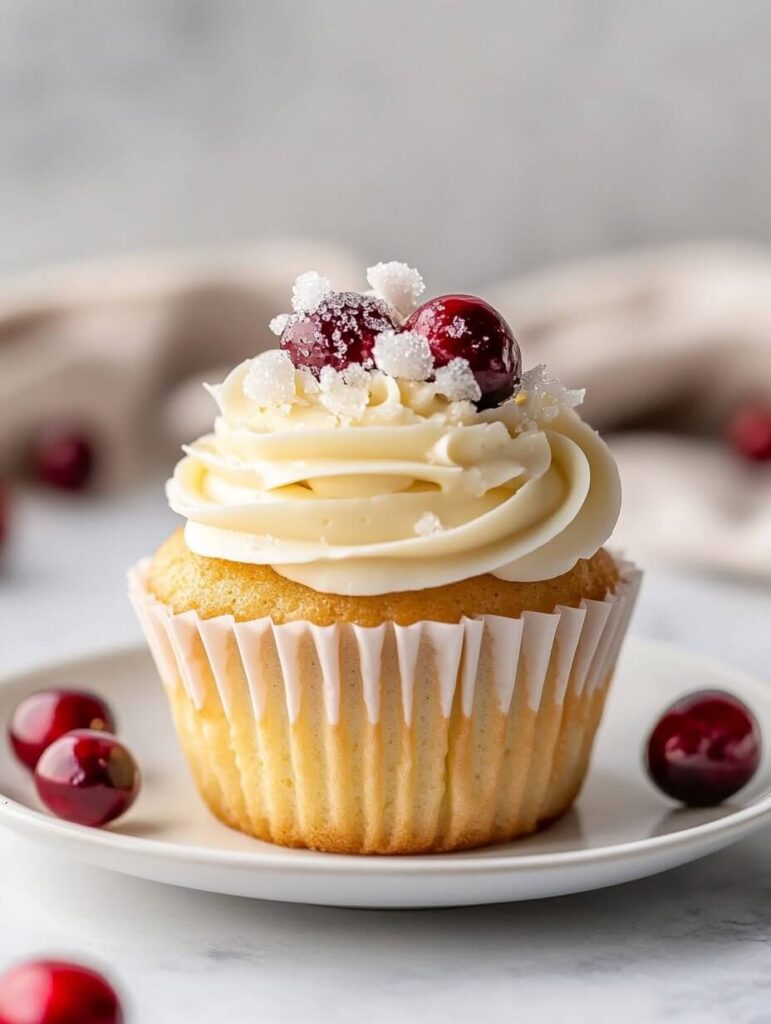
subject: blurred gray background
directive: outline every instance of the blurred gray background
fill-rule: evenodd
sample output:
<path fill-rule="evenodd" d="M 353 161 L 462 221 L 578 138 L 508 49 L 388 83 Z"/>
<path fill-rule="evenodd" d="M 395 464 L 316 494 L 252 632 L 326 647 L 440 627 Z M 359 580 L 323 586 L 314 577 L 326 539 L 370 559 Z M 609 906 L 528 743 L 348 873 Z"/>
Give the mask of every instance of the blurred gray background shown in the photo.
<path fill-rule="evenodd" d="M 749 465 L 724 437 L 734 405 L 741 414 L 745 383 L 763 389 L 771 412 L 771 62 L 771 0 L 48 0 L 0 0 L 0 441 L 18 445 L 21 474 L 8 482 L 11 534 L 0 556 L 0 673 L 139 640 L 125 593 L 125 567 L 151 553 L 179 521 L 167 508 L 161 485 L 175 455 L 154 466 L 163 426 L 188 441 L 190 412 L 205 395 L 188 375 L 229 360 L 227 344 L 252 354 L 269 318 L 286 306 L 294 270 L 261 245 L 253 294 L 244 296 L 243 259 L 134 260 L 6 287 L 5 277 L 63 263 L 158 250 L 210 249 L 279 236 L 324 238 L 354 252 L 353 268 L 396 257 L 421 268 L 431 294 L 457 290 L 502 296 L 530 366 L 542 357 L 571 384 L 589 384 L 595 413 L 607 401 L 604 425 L 631 428 L 612 438 L 624 475 L 627 551 L 647 569 L 634 632 L 694 650 L 769 680 L 771 669 L 771 462 Z M 488 1021 L 525 1006 L 528 1023 L 760 1024 L 769 1020 L 769 833 L 756 842 L 659 880 L 548 904 L 402 916 L 259 905 L 123 880 L 0 837 L 0 962 L 45 951 L 104 963 L 132 999 L 136 1022 L 291 1021 L 383 1021 Z M 130 455 L 147 471 L 119 492 L 59 493 L 37 477 L 27 449 L 50 426 L 85 432 L 103 476 Z M 633 247 L 714 239 L 761 243 L 758 250 L 701 248 L 619 259 L 493 289 L 496 278 Z M 63 684 L 82 685 L 78 670 L 68 669 Z M 208 430 L 213 406 L 201 406 Z"/>
<path fill-rule="evenodd" d="M 588 253 L 640 244 L 708 237 L 771 238 L 771 4 L 762 0 L 653 0 L 623 4 L 613 0 L 468 0 L 322 0 L 1 0 L 0 22 L 0 272 L 24 270 L 52 262 L 156 248 L 222 245 L 266 235 L 315 235 L 352 245 L 366 259 L 401 257 L 419 265 L 435 287 L 468 287 L 501 275 Z"/>

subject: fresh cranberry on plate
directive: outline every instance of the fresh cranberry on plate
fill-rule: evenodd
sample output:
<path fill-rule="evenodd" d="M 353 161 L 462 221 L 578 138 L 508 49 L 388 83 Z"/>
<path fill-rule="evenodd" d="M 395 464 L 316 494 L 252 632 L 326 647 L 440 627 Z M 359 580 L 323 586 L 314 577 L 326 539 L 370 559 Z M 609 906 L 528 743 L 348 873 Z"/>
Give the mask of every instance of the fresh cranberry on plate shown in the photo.
<path fill-rule="evenodd" d="M 75 730 L 59 738 L 42 755 L 36 766 L 34 777 L 38 795 L 47 808 L 59 817 L 80 824 L 97 827 L 107 824 L 126 812 L 134 802 L 140 789 L 140 773 L 134 757 L 126 747 L 112 736 L 96 730 Z"/>
<path fill-rule="evenodd" d="M 17 759 L 29 769 L 33 771 L 44 750 L 60 737 L 70 731 L 83 728 L 114 732 L 115 724 L 111 711 L 102 699 L 93 694 L 78 690 L 53 689 L 33 693 L 16 707 L 9 723 L 9 738 Z"/>
<path fill-rule="evenodd" d="M 444 366 L 456 358 L 463 358 L 468 362 L 481 390 L 480 408 L 488 408 L 498 405 L 512 395 L 521 373 L 521 356 L 518 344 L 507 322 L 493 307 L 480 298 L 471 295 L 451 294 L 432 299 L 416 309 L 404 325 L 404 330 L 413 331 L 428 341 L 437 368 Z"/>
<path fill-rule="evenodd" d="M 356 362 L 370 370 L 374 365 L 372 352 L 377 335 L 384 331 L 395 330 L 395 325 L 385 303 L 376 297 L 350 292 L 332 292 L 321 300 L 312 312 L 293 314 L 281 336 L 281 347 L 289 353 L 295 367 L 305 367 L 318 374 L 323 367 L 328 366 L 339 371 Z"/>
<path fill-rule="evenodd" d="M 35 475 L 42 483 L 60 490 L 77 491 L 83 489 L 90 483 L 93 471 L 94 457 L 92 446 L 89 440 L 82 433 L 62 428 L 51 428 L 42 432 L 35 444 L 33 452 L 33 464 Z"/>
<path fill-rule="evenodd" d="M 78 965 L 59 961 L 40 960 L 26 962 L 13 967 L 0 978 L 0 1024 L 122 1024 L 123 1016 L 117 995 L 107 981 L 95 971 Z"/>
<path fill-rule="evenodd" d="M 728 693 L 720 691 L 700 691 L 679 700 L 667 709 L 654 728 L 648 740 L 646 755 L 647 768 L 652 781 L 667 795 L 688 806 L 701 807 L 717 805 L 737 792 L 751 780 L 758 768 L 761 754 L 761 738 L 758 724 L 750 711 L 740 700 Z"/>

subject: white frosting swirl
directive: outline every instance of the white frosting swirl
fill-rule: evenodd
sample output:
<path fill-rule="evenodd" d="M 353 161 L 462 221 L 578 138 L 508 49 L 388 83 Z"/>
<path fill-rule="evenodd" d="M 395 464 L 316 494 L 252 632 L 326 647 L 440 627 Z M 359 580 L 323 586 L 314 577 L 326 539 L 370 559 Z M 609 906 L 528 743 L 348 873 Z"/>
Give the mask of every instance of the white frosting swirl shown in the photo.
<path fill-rule="evenodd" d="M 237 366 L 220 387 L 211 389 L 220 409 L 213 432 L 188 447 L 166 488 L 172 509 L 188 519 L 185 537 L 192 552 L 244 563 L 269 564 L 277 573 L 322 592 L 365 595 L 429 588 L 488 573 L 513 582 L 549 579 L 570 570 L 580 558 L 592 556 L 610 535 L 620 509 L 620 486 L 615 462 L 604 443 L 561 398 L 570 394 L 536 374 L 532 390 L 495 409 L 478 412 L 470 402 L 450 402 L 438 395 L 432 385 L 394 379 L 379 372 L 360 374 L 350 383 L 362 400 L 338 407 L 307 373 L 297 372 L 293 399 L 267 408 L 244 391 L 253 363 Z"/>

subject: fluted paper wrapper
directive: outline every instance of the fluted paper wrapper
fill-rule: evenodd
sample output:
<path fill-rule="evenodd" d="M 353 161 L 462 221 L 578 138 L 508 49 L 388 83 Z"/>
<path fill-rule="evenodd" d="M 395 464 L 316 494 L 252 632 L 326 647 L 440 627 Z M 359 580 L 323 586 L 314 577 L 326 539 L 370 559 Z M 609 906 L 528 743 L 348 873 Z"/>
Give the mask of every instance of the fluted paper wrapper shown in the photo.
<path fill-rule="evenodd" d="M 603 601 L 586 600 L 578 607 L 559 607 L 552 613 L 526 612 L 518 619 L 489 615 L 449 624 L 430 621 L 368 628 L 347 624 L 322 627 L 306 621 L 276 625 L 268 618 L 239 623 L 231 616 L 202 619 L 193 611 L 175 615 L 145 588 L 146 562 L 129 574 L 129 592 L 167 693 L 178 732 L 198 788 L 212 811 L 230 826 L 270 842 L 339 852 L 402 853 L 459 849 L 508 840 L 531 832 L 567 810 L 583 784 L 608 688 L 639 587 L 640 572 L 623 562 L 621 585 Z"/>

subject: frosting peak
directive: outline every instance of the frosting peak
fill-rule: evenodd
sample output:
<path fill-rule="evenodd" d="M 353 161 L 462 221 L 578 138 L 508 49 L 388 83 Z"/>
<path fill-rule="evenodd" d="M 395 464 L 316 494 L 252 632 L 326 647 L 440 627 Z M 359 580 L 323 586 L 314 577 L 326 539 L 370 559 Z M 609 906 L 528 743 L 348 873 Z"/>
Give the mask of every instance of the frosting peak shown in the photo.
<path fill-rule="evenodd" d="M 172 508 L 187 519 L 186 542 L 199 555 L 271 565 L 279 574 L 323 592 L 360 595 L 424 589 L 486 573 L 518 581 L 549 579 L 571 569 L 579 558 L 592 556 L 612 532 L 620 506 L 620 487 L 614 460 L 599 436 L 579 419 L 573 408 L 583 397 L 548 379 L 541 366 L 526 374 L 513 401 L 479 412 L 470 400 L 457 400 L 441 378 L 428 382 L 401 379 L 353 365 L 340 373 L 325 367 L 318 379 L 306 370 L 295 370 L 286 354 L 274 350 L 236 367 L 221 386 L 210 389 L 220 409 L 213 432 L 188 447 L 166 488 Z"/>

